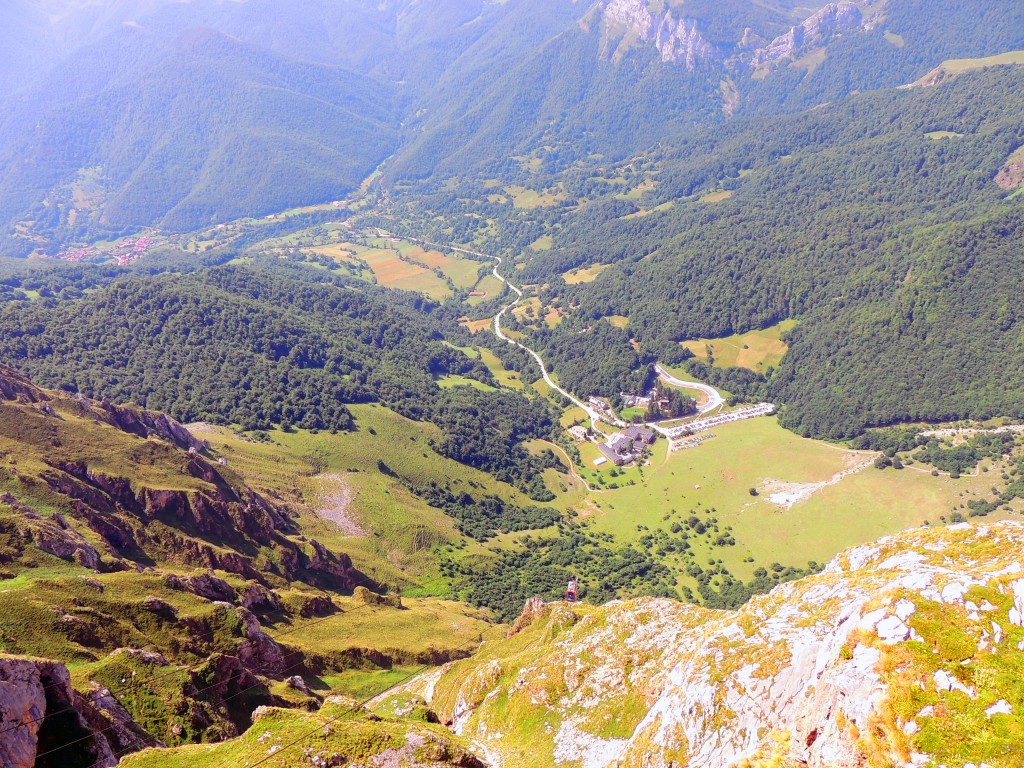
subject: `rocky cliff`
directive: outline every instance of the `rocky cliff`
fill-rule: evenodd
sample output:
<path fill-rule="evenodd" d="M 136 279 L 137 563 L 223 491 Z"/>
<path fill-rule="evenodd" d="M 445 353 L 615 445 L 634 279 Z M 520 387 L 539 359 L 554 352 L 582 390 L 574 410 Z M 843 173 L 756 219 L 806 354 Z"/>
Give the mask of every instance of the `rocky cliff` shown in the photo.
<path fill-rule="evenodd" d="M 793 57 L 802 50 L 827 44 L 830 40 L 844 32 L 858 28 L 865 19 L 860 7 L 852 3 L 830 3 L 784 34 L 774 39 L 766 46 L 755 50 L 751 58 L 751 64 L 756 67 Z"/>
<path fill-rule="evenodd" d="M 678 17 L 669 8 L 653 14 L 649 3 L 639 0 L 609 0 L 603 11 L 605 55 L 618 61 L 634 43 L 653 44 L 664 62 L 681 64 L 689 71 L 694 71 L 702 62 L 720 59 L 720 53 L 702 34 L 695 19 Z"/>
<path fill-rule="evenodd" d="M 602 55 L 614 61 L 621 60 L 628 50 L 638 45 L 653 45 L 664 62 L 678 64 L 693 72 L 702 65 L 722 65 L 733 71 L 763 67 L 825 46 L 838 36 L 872 22 L 878 13 L 877 3 L 830 3 L 821 7 L 809 16 L 766 43 L 758 32 L 749 28 L 737 30 L 735 39 L 710 39 L 701 19 L 687 16 L 685 5 L 677 9 L 672 3 L 651 3 L 646 0 L 605 0 L 598 8 L 602 22 Z M 583 20 L 584 28 L 592 28 L 594 18 L 590 17 Z"/>
<path fill-rule="evenodd" d="M 418 680 L 414 688 L 455 732 L 474 740 L 496 766 L 620 766 L 712 768 L 786 766 L 812 768 L 963 766 L 971 764 L 1007 768 L 1024 764 L 1024 571 L 1024 523 L 1004 523 L 913 531 L 841 554 L 821 574 L 779 587 L 736 612 L 717 612 L 658 598 L 614 603 L 598 608 L 534 602 L 506 640 L 485 646 L 478 654 Z"/>
<path fill-rule="evenodd" d="M 117 752 L 137 750 L 157 744 L 137 726 L 129 714 L 108 691 L 97 686 L 84 695 L 72 688 L 69 671 L 65 665 L 46 660 L 0 655 L 0 764 L 7 768 L 39 768 L 43 766 L 76 765 L 104 768 L 117 765 Z"/>

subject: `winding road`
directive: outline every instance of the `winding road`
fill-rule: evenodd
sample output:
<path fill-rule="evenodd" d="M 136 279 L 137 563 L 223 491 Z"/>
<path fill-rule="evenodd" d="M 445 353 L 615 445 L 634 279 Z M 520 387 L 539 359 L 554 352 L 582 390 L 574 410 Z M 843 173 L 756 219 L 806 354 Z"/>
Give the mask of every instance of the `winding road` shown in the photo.
<path fill-rule="evenodd" d="M 435 243 L 407 236 L 400 236 L 405 240 L 441 250 L 445 250 L 490 259 L 496 262 L 492 270 L 493 275 L 515 294 L 515 300 L 505 306 L 494 316 L 494 330 L 498 338 L 523 350 L 534 358 L 540 368 L 545 383 L 587 413 L 592 429 L 596 430 L 595 422 L 600 421 L 620 428 L 628 426 L 626 422 L 598 411 L 589 404 L 584 402 L 560 386 L 552 377 L 545 362 L 537 352 L 509 336 L 502 330 L 501 321 L 507 312 L 517 306 L 522 300 L 524 296 L 522 289 L 512 283 L 499 272 L 499 268 L 504 263 L 502 257 L 462 248 Z M 698 409 L 698 414 L 702 415 L 722 406 L 724 401 L 720 393 L 712 387 L 701 383 L 681 380 L 671 374 L 659 364 L 655 364 L 655 369 L 661 379 L 671 386 L 699 391 L 708 396 L 708 402 Z M 667 431 L 656 423 L 652 422 L 644 425 L 667 436 Z"/>

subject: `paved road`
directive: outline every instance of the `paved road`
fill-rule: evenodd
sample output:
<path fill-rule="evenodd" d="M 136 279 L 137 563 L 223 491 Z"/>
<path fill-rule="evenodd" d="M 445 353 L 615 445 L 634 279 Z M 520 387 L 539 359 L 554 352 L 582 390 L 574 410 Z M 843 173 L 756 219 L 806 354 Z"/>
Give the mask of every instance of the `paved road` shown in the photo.
<path fill-rule="evenodd" d="M 707 413 L 718 408 L 724 404 L 724 399 L 718 391 L 712 387 L 703 383 L 687 381 L 682 380 L 674 376 L 659 364 L 655 364 L 655 368 L 661 379 L 672 386 L 700 391 L 708 396 L 708 402 L 697 410 L 699 414 Z"/>
<path fill-rule="evenodd" d="M 538 353 L 516 340 L 509 337 L 501 328 L 501 320 L 507 312 L 515 307 L 522 301 L 523 291 L 500 274 L 499 268 L 503 263 L 503 258 L 467 249 L 434 243 L 403 235 L 403 239 L 441 250 L 447 250 L 494 260 L 496 263 L 492 271 L 494 276 L 514 292 L 516 298 L 498 312 L 494 319 L 495 334 L 501 339 L 524 350 L 534 358 L 541 369 L 544 381 L 553 389 L 559 392 L 578 407 L 586 412 L 591 422 L 591 428 L 596 431 L 595 422 L 600 421 L 620 428 L 627 426 L 626 422 L 601 413 L 562 388 L 551 376 L 545 363 Z M 698 414 L 705 414 L 723 405 L 725 400 L 717 390 L 706 384 L 681 380 L 671 374 L 658 363 L 654 366 L 661 379 L 672 386 L 700 391 L 708 396 L 708 402 L 698 410 Z M 647 423 L 646 426 L 666 435 L 668 430 L 656 423 Z"/>
<path fill-rule="evenodd" d="M 502 308 L 494 318 L 495 334 L 501 339 L 524 350 L 534 358 L 540 367 L 544 381 L 553 389 L 557 391 L 586 412 L 591 422 L 591 427 L 596 430 L 595 422 L 600 421 L 621 427 L 626 426 L 625 422 L 603 415 L 587 403 L 582 401 L 563 388 L 552 378 L 546 365 L 538 353 L 518 341 L 507 336 L 501 327 L 501 320 L 504 315 L 519 304 L 523 297 L 523 291 L 500 274 L 498 269 L 504 260 L 500 257 L 462 248 L 439 244 L 407 236 L 401 236 L 406 240 L 441 250 L 448 250 L 494 260 L 496 263 L 492 271 L 494 276 L 516 294 L 515 300 Z"/>

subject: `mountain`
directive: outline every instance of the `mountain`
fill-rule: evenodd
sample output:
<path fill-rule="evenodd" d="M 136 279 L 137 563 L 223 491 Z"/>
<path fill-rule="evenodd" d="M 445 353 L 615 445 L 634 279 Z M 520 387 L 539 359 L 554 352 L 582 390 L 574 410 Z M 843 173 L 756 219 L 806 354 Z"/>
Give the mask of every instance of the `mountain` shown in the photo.
<path fill-rule="evenodd" d="M 763 4 L 734 0 L 728 4 L 627 0 L 603 0 L 592 5 L 522 2 L 510 4 L 509 23 L 465 52 L 418 102 L 417 115 L 409 121 L 410 136 L 384 169 L 387 180 L 493 172 L 517 156 L 535 156 L 551 168 L 565 169 L 597 153 L 603 160 L 624 159 L 661 142 L 674 146 L 696 126 L 718 125 L 737 115 L 758 116 L 804 110 L 860 91 L 896 87 L 921 77 L 939 61 L 1024 48 L 1024 23 L 1018 3 L 1002 2 L 985 7 L 988 26 L 979 27 L 974 16 L 958 4 L 925 4 L 908 1 L 816 4 L 812 9 L 785 2 Z"/>
<path fill-rule="evenodd" d="M 594 158 L 621 159 L 730 117 L 800 110 L 862 90 L 892 87 L 919 78 L 943 59 L 982 55 L 1023 47 L 1019 4 L 1004 0 L 986 5 L 981 23 L 961 5 L 910 2 L 821 4 L 810 9 L 787 2 L 763 4 L 733 0 L 726 9 L 697 2 L 602 1 L 592 5 L 570 2 L 450 0 L 438 6 L 399 0 L 379 4 L 354 0 L 298 6 L 277 0 L 171 2 L 167 0 L 126 0 L 112 4 L 20 0 L 7 8 L 12 46 L 0 62 L 8 87 L 0 128 L 0 225 L 9 233 L 4 248 L 13 255 L 53 250 L 63 242 L 94 240 L 151 226 L 177 231 L 344 197 L 385 159 L 384 186 L 479 172 L 532 155 L 559 169 Z"/>
<path fill-rule="evenodd" d="M 285 60 L 210 30 L 192 30 L 170 40 L 136 27 L 125 27 L 78 53 L 30 90 L 15 97 L 0 127 L 0 139 L 6 172 L 0 182 L 3 218 L 9 223 L 28 220 L 16 239 L 19 249 L 31 249 L 39 238 L 87 238 L 90 234 L 132 231 L 151 224 L 183 231 L 241 216 L 262 214 L 299 204 L 338 198 L 358 184 L 393 147 L 397 135 L 393 93 L 389 86 L 334 68 Z"/>
<path fill-rule="evenodd" d="M 790 766 L 837 768 L 871 765 L 1018 765 L 1024 755 L 1019 734 L 1024 703 L 1017 680 L 1024 661 L 1024 582 L 1017 556 L 1024 544 L 1024 525 L 1011 523 L 910 532 L 840 554 L 819 574 L 777 588 L 736 612 L 716 612 L 658 599 L 616 602 L 597 608 L 532 600 L 504 640 L 488 643 L 473 657 L 427 674 L 401 692 L 404 702 L 418 695 L 457 733 L 471 740 L 495 765 L 680 766 L 699 768 Z"/>
<path fill-rule="evenodd" d="M 216 569 L 255 579 L 307 580 L 311 583 L 351 588 L 358 577 L 347 558 L 336 559 L 314 542 L 308 552 L 289 537 L 296 530 L 286 514 L 244 484 L 233 472 L 221 466 L 206 446 L 175 421 L 160 413 L 40 389 L 12 369 L 0 369 L 0 405 L 5 413 L 1 436 L 5 455 L 13 458 L 6 471 L 8 491 L 3 497 L 8 532 L 13 525 L 34 548 L 94 571 L 117 572 L 157 564 Z M 23 543 L 4 555 L 8 580 L 32 565 Z M 260 557 L 268 557 L 279 565 L 269 567 Z M 53 512 L 67 509 L 67 518 Z M 41 504 L 42 516 L 31 508 Z"/>

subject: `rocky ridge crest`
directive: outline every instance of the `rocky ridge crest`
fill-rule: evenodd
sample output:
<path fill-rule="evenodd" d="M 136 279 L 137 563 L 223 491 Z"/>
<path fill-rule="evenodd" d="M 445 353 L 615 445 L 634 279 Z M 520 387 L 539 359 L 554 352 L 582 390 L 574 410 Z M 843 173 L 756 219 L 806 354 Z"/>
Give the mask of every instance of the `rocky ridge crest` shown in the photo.
<path fill-rule="evenodd" d="M 850 2 L 830 3 L 822 7 L 787 32 L 776 37 L 766 44 L 755 32 L 747 28 L 740 39 L 730 43 L 716 43 L 708 39 L 698 19 L 679 14 L 669 5 L 659 12 L 651 10 L 651 4 L 643 0 L 605 0 L 602 10 L 605 29 L 604 55 L 614 61 L 619 60 L 629 48 L 637 42 L 652 45 L 657 49 L 663 62 L 682 65 L 691 73 L 704 64 L 722 64 L 735 71 L 764 67 L 826 45 L 837 36 L 872 23 L 875 15 L 874 3 L 857 4 Z"/>
<path fill-rule="evenodd" d="M 556 603 L 532 612 L 514 635 L 420 682 L 418 691 L 452 729 L 478 743 L 496 765 L 519 765 L 515 756 L 528 749 L 534 765 L 621 766 L 711 768 L 785 766 L 819 768 L 960 766 L 972 763 L 1004 768 L 1021 765 L 1024 694 L 1015 682 L 1024 670 L 1024 523 L 1004 522 L 976 527 L 965 525 L 912 531 L 840 554 L 821 574 L 778 587 L 736 612 L 718 612 L 659 598 L 614 603 L 598 608 Z M 524 721 L 533 722 L 529 744 L 521 743 Z"/>

